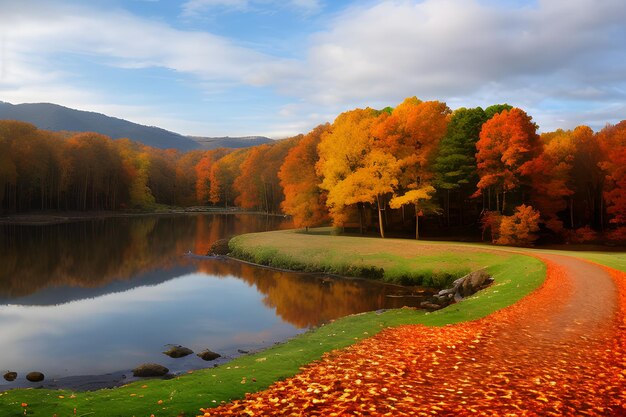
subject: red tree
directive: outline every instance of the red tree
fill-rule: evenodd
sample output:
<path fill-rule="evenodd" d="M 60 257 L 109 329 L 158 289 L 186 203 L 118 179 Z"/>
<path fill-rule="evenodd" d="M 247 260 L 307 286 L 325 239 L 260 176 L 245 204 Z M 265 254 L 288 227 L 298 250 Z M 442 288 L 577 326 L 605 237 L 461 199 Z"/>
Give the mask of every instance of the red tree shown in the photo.
<path fill-rule="evenodd" d="M 475 195 L 480 195 L 486 190 L 494 190 L 496 197 L 496 207 L 498 211 L 504 212 L 506 207 L 506 193 L 515 190 L 522 184 L 528 183 L 528 176 L 533 165 L 529 163 L 540 154 L 542 146 L 536 131 L 538 127 L 525 112 L 518 108 L 514 108 L 497 114 L 485 123 L 481 129 L 480 138 L 476 145 L 478 151 L 476 155 L 478 172 L 480 180 L 477 186 L 479 190 Z"/>

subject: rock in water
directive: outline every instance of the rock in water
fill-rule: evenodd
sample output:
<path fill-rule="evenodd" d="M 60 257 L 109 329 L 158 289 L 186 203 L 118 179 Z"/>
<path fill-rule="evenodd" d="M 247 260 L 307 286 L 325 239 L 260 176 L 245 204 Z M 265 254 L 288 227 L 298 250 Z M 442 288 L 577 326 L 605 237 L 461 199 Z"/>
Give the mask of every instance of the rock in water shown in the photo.
<path fill-rule="evenodd" d="M 184 357 L 193 353 L 194 352 L 190 349 L 179 345 L 180 346 L 173 346 L 169 349 L 163 353 L 171 357 L 172 358 L 180 358 Z"/>
<path fill-rule="evenodd" d="M 5 380 L 10 382 L 14 381 L 17 377 L 17 372 L 9 371 L 8 371 L 3 376 Z"/>
<path fill-rule="evenodd" d="M 138 377 L 153 377 L 162 376 L 166 375 L 169 371 L 169 369 L 161 365 L 152 363 L 145 363 L 133 369 L 133 376 Z"/>
<path fill-rule="evenodd" d="M 26 375 L 26 379 L 31 382 L 39 382 L 43 381 L 45 377 L 43 373 L 39 372 L 31 372 Z"/>
<path fill-rule="evenodd" d="M 210 350 L 207 349 L 202 352 L 198 353 L 197 356 L 206 361 L 211 361 L 221 357 L 221 355 Z"/>

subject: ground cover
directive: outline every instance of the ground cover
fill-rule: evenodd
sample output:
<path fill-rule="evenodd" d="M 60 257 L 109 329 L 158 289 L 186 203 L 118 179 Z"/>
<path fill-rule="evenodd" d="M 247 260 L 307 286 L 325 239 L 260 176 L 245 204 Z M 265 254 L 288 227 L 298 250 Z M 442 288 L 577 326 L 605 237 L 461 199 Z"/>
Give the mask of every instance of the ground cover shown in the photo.
<path fill-rule="evenodd" d="M 548 266 L 546 283 L 530 296 L 483 319 L 447 326 L 440 330 L 415 324 L 386 329 L 375 336 L 342 350 L 325 354 L 323 359 L 306 367 L 296 376 L 272 385 L 269 389 L 219 407 L 204 409 L 204 417 L 246 415 L 301 415 L 318 416 L 362 415 L 383 416 L 443 415 L 626 415 L 626 273 L 561 255 L 540 254 Z"/>
<path fill-rule="evenodd" d="M 320 228 L 308 233 L 296 230 L 255 233 L 238 236 L 231 240 L 230 247 L 234 256 L 254 263 L 293 270 L 323 272 L 347 276 L 363 276 L 397 284 L 431 286 L 443 288 L 450 284 L 453 280 L 472 271 L 502 262 L 508 255 L 503 252 L 495 252 L 484 246 L 470 245 L 460 246 L 454 245 L 455 250 L 450 250 L 450 244 L 427 243 L 402 239 L 385 239 L 349 236 L 331 236 L 332 228 Z"/>
<path fill-rule="evenodd" d="M 388 271 L 396 270 L 412 274 L 416 271 L 452 271 L 456 274 L 485 266 L 495 279 L 495 285 L 476 295 L 443 310 L 433 313 L 404 309 L 367 313 L 343 318 L 257 354 L 244 356 L 217 368 L 198 371 L 169 380 L 149 380 L 136 382 L 120 388 L 81 393 L 68 391 L 40 390 L 14 390 L 0 394 L 0 416 L 34 415 L 45 416 L 151 416 L 196 415 L 200 406 L 216 406 L 222 402 L 244 397 L 245 393 L 258 391 L 268 387 L 274 382 L 294 375 L 305 365 L 319 359 L 324 353 L 348 346 L 376 334 L 385 328 L 408 324 L 419 324 L 427 326 L 438 326 L 478 319 L 516 302 L 540 286 L 545 275 L 545 265 L 537 259 L 512 253 L 501 253 L 469 247 L 424 244 L 420 242 L 390 239 L 386 240 L 342 237 L 330 237 L 349 240 L 328 246 L 327 237 L 299 248 L 309 250 L 307 257 L 323 259 L 323 255 L 315 255 L 313 248 L 332 249 L 337 252 L 332 257 L 336 265 L 349 264 L 341 261 L 342 256 L 368 266 L 365 261 L 377 261 Z M 287 247 L 293 248 L 297 241 L 291 237 L 304 238 L 295 233 L 284 233 Z M 349 251 L 348 255 L 339 253 L 340 246 Z M 278 241 L 276 236 L 271 236 L 275 245 Z M 362 251 L 363 261 L 356 257 Z M 250 235 L 257 239 L 262 235 Z"/>

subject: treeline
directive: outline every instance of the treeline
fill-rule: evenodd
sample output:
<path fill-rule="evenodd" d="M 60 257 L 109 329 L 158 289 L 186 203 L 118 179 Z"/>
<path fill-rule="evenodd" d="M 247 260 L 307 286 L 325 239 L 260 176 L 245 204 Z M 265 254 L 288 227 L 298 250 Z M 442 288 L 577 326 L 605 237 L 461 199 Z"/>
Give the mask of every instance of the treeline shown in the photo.
<path fill-rule="evenodd" d="M 70 134 L 44 131 L 22 122 L 0 121 L 0 207 L 3 213 L 43 209 L 70 210 L 113 210 L 129 208 L 148 208 L 157 204 L 235 206 L 268 212 L 281 212 L 291 215 L 299 227 L 309 227 L 331 221 L 335 226 L 370 230 L 402 232 L 413 230 L 417 238 L 423 229 L 431 235 L 445 233 L 459 235 L 482 231 L 484 237 L 503 244 L 529 244 L 540 235 L 569 242 L 591 241 L 601 239 L 625 240 L 626 236 L 626 120 L 595 133 L 584 125 L 570 131 L 559 130 L 539 135 L 530 115 L 506 104 L 451 111 L 445 103 L 411 98 L 395 107 L 381 110 L 357 109 L 340 114 L 332 124 L 322 125 L 303 135 L 247 149 L 180 152 L 152 148 L 125 139 L 117 141 L 95 133 Z"/>

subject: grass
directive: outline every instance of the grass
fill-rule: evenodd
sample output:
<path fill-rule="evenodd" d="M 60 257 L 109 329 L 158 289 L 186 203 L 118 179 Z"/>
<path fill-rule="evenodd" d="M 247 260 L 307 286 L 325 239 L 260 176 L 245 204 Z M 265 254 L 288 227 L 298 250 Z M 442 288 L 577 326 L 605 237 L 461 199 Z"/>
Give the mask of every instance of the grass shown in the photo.
<path fill-rule="evenodd" d="M 304 234 L 294 230 L 249 234 L 236 237 L 231 240 L 230 246 L 233 256 L 256 263 L 284 269 L 364 277 L 405 285 L 419 285 L 443 288 L 447 286 L 455 279 L 477 269 L 499 262 L 504 254 L 490 252 L 469 246 L 460 251 L 449 251 L 445 245 L 426 245 L 417 242 L 400 239 L 387 239 L 341 236 L 332 236 L 330 228 L 316 230 L 314 234 Z"/>
<path fill-rule="evenodd" d="M 513 253 L 488 251 L 469 245 L 424 244 L 420 242 L 391 239 L 386 240 L 335 236 L 324 233 L 305 235 L 291 231 L 244 235 L 233 240 L 236 251 L 250 259 L 275 266 L 340 273 L 370 271 L 380 279 L 400 283 L 405 277 L 425 283 L 430 280 L 439 284 L 467 271 L 484 267 L 495 277 L 495 284 L 482 292 L 448 308 L 432 313 L 407 309 L 390 310 L 380 313 L 373 312 L 346 317 L 308 332 L 262 352 L 241 357 L 219 367 L 197 371 L 169 380 L 144 380 L 119 388 L 85 392 L 60 391 L 39 389 L 21 389 L 0 393 L 0 415 L 5 417 L 25 415 L 21 403 L 27 403 L 26 411 L 28 416 L 151 416 L 197 415 L 200 408 L 243 397 L 246 393 L 264 389 L 275 381 L 294 375 L 303 366 L 320 358 L 324 352 L 344 347 L 375 334 L 383 328 L 407 324 L 421 324 L 437 326 L 477 319 L 516 302 L 539 286 L 545 277 L 545 266 L 538 259 Z"/>

